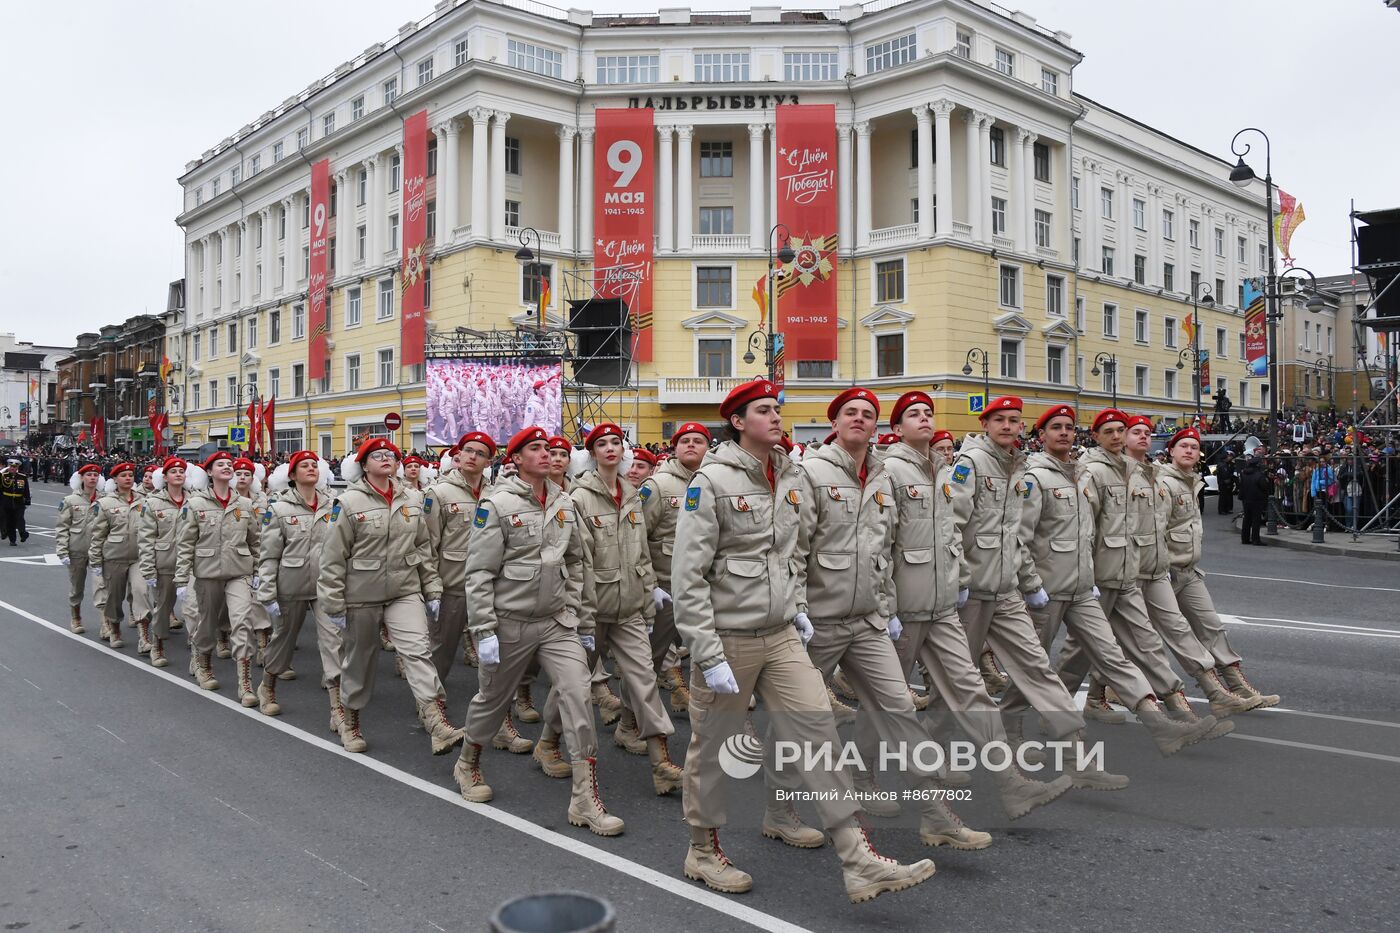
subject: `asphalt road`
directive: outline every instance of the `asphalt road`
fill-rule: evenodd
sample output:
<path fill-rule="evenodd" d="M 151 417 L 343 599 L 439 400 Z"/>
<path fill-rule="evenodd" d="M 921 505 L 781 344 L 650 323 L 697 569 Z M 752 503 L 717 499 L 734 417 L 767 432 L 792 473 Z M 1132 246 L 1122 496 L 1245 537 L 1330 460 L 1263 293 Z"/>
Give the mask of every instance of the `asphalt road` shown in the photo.
<path fill-rule="evenodd" d="M 939 873 L 917 889 L 858 906 L 847 904 L 830 848 L 799 852 L 758 836 L 756 809 L 737 812 L 723 842 L 733 861 L 756 876 L 753 893 L 722 897 L 680 877 L 686 838 L 678 799 L 654 797 L 645 760 L 625 754 L 602 731 L 601 790 L 610 809 L 628 821 L 625 835 L 607 841 L 566 824 L 567 783 L 546 778 L 524 757 L 488 749 L 483 765 L 497 797 L 489 807 L 461 802 L 450 776 L 452 757 L 431 758 L 407 690 L 384 653 L 373 703 L 362 720 L 371 754 L 347 756 L 328 732 L 309 628 L 297 657 L 298 680 L 278 686 L 285 715 L 272 721 L 231 700 L 232 661 L 215 662 L 225 689 L 212 695 L 193 688 L 183 644 L 172 644 L 170 668 L 156 672 L 129 647 L 115 652 L 96 641 L 97 619 L 88 607 L 86 637 L 67 633 L 64 570 L 52 560 L 55 508 L 66 488 L 38 484 L 29 517 L 35 535 L 22 547 L 0 551 L 0 930 L 484 930 L 496 904 L 530 891 L 577 889 L 607 897 L 623 930 L 1040 930 L 1048 928 L 1346 930 L 1395 929 L 1400 899 L 1400 622 L 1395 609 L 1400 577 L 1388 563 L 1240 546 L 1209 502 L 1207 556 L 1211 588 L 1254 683 L 1285 698 L 1280 710 L 1240 717 L 1236 734 L 1162 761 L 1135 726 L 1101 726 L 1110 768 L 1131 775 L 1132 787 L 1113 795 L 1078 791 L 1008 826 L 983 775 L 974 775 L 971 801 L 955 805 L 968 824 L 994 834 L 992 848 L 968 853 L 920 847 L 907 819 L 873 822 L 880 851 L 902 859 L 934 857 Z M 459 720 L 475 687 L 474 671 L 458 665 L 447 682 L 451 713 Z M 672 749 L 679 759 L 689 728 L 679 719 Z"/>

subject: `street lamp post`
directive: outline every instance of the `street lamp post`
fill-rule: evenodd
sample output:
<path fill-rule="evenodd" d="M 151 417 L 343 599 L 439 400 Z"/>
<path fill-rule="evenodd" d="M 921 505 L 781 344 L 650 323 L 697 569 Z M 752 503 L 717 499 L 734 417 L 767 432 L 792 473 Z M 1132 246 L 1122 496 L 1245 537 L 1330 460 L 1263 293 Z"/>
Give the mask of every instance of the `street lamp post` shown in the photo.
<path fill-rule="evenodd" d="M 1312 367 L 1317 373 L 1319 380 L 1326 376 L 1328 393 L 1327 394 L 1329 405 L 1335 409 L 1334 384 L 1332 374 L 1332 357 L 1329 355 L 1313 362 Z"/>
<path fill-rule="evenodd" d="M 1115 354 L 1101 352 L 1096 355 L 1091 375 L 1098 376 L 1103 372 L 1109 373 L 1113 408 L 1118 408 L 1118 393 L 1117 370 L 1118 362 Z"/>
<path fill-rule="evenodd" d="M 790 245 L 791 235 L 785 224 L 779 223 L 770 228 L 767 239 L 767 300 L 766 331 L 752 331 L 748 338 L 748 348 L 743 358 L 745 363 L 751 365 L 756 359 L 754 351 L 760 348 L 764 354 L 767 377 L 771 383 L 776 380 L 776 346 L 775 325 L 776 310 L 775 297 L 775 281 L 781 265 L 789 265 L 795 261 L 797 255 Z M 777 247 L 777 236 L 781 230 L 782 245 Z"/>
<path fill-rule="evenodd" d="M 522 227 L 518 232 L 518 238 L 521 245 L 514 257 L 523 270 L 535 261 L 535 254 L 530 248 L 530 243 L 532 239 L 536 247 L 541 247 L 540 235 L 534 227 Z M 544 323 L 544 318 L 538 298 L 535 303 L 536 325 L 542 327 Z"/>
<path fill-rule="evenodd" d="M 989 373 L 989 353 L 984 349 L 977 346 L 968 351 L 962 371 L 964 376 L 971 376 L 973 372 L 973 363 L 977 361 L 980 365 L 984 385 L 983 410 L 986 411 L 986 406 L 990 400 Z"/>

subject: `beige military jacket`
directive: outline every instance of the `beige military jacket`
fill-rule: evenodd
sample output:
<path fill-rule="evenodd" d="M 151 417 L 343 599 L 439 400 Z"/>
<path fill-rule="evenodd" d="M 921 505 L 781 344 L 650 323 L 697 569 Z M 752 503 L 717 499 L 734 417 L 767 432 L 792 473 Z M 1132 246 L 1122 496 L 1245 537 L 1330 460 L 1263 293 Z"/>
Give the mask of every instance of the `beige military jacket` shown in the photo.
<path fill-rule="evenodd" d="M 582 635 L 593 632 L 582 613 L 584 547 L 572 496 L 548 480 L 543 505 L 528 482 L 515 475 L 497 481 L 482 497 L 472 521 L 471 543 L 465 567 L 469 628 L 478 639 L 494 632 L 501 620 L 521 622 L 551 619 L 568 628 L 577 628 Z"/>
<path fill-rule="evenodd" d="M 481 487 L 474 490 L 467 483 L 462 473 L 455 469 L 439 479 L 424 493 L 423 506 L 429 532 L 431 552 L 436 556 L 443 593 L 464 595 L 466 577 L 465 568 L 473 519 L 480 499 L 490 487 L 489 479 L 483 474 Z"/>
<path fill-rule="evenodd" d="M 308 506 L 295 486 L 293 486 L 273 496 L 260 518 L 258 582 L 255 598 L 262 603 L 274 601 L 308 601 L 316 599 L 321 557 L 325 541 L 329 534 L 334 500 L 328 488 L 316 488 L 314 504 Z"/>
<path fill-rule="evenodd" d="M 430 553 L 428 528 L 421 505 L 405 490 L 398 479 L 390 477 L 391 495 L 389 502 L 362 477 L 351 484 L 333 501 L 328 533 L 322 551 L 316 598 L 322 610 L 329 616 L 343 616 L 347 609 L 388 603 L 407 596 L 420 595 L 425 601 L 439 598 L 442 591 L 435 561 Z"/>
<path fill-rule="evenodd" d="M 142 504 L 139 531 L 139 565 L 142 578 L 146 580 L 156 579 L 160 575 L 172 575 L 176 572 L 177 554 L 177 543 L 180 527 L 181 511 L 188 497 L 177 503 L 171 498 L 168 486 L 146 497 Z"/>
<path fill-rule="evenodd" d="M 1199 491 L 1205 483 L 1199 473 L 1182 471 L 1171 463 L 1158 468 L 1158 480 L 1167 493 L 1169 509 L 1166 535 L 1170 570 L 1177 574 L 1196 570 L 1201 559 L 1203 526 L 1199 506 Z"/>
<path fill-rule="evenodd" d="M 90 496 L 80 492 L 66 496 L 61 503 L 56 530 L 56 553 L 59 558 L 67 557 L 71 560 L 78 558 L 86 559 L 90 543 L 95 515 L 96 495 Z"/>
<path fill-rule="evenodd" d="M 863 619 L 883 630 L 893 612 L 894 590 L 892 551 L 898 514 L 892 484 L 881 456 L 872 450 L 866 455 L 866 483 L 861 484 L 854 458 L 837 443 L 824 446 L 798 465 L 807 480 L 802 506 L 804 523 L 809 529 L 805 550 L 797 552 L 796 611 L 807 613 L 815 624 Z"/>
<path fill-rule="evenodd" d="M 1025 457 L 1019 450 L 1003 451 L 983 435 L 968 434 L 953 464 L 950 479 L 957 530 L 962 542 L 963 558 L 960 581 L 972 600 L 993 600 L 1035 590 L 1021 578 L 1020 533 L 1021 507 L 1030 490 L 1025 477 Z"/>
<path fill-rule="evenodd" d="M 673 457 L 660 466 L 656 472 L 644 482 L 639 491 L 646 523 L 650 555 L 658 587 L 672 593 L 672 566 L 678 517 L 694 472 L 684 467 L 678 459 Z"/>
<path fill-rule="evenodd" d="M 142 499 L 133 493 L 128 499 L 121 499 L 119 493 L 101 497 L 90 507 L 93 514 L 92 535 L 89 547 L 89 564 L 101 568 L 107 560 L 116 563 L 134 563 L 139 559 L 138 540 Z"/>
<path fill-rule="evenodd" d="M 1170 502 L 1165 488 L 1158 478 L 1158 466 L 1150 462 L 1129 461 L 1136 466 L 1129 487 L 1131 505 L 1132 537 L 1138 549 L 1138 580 L 1143 581 L 1157 580 L 1167 576 L 1170 568 L 1170 556 L 1167 546 L 1167 524 L 1170 512 Z"/>
<path fill-rule="evenodd" d="M 231 488 L 227 505 L 220 505 L 211 487 L 187 495 L 177 539 L 176 586 L 186 586 L 191 579 L 226 580 L 253 575 L 257 557 L 259 517 L 249 499 L 237 495 Z"/>
<path fill-rule="evenodd" d="M 649 622 L 656 616 L 651 591 L 658 583 L 652 566 L 642 503 L 638 489 L 619 477 L 623 500 L 619 506 L 597 471 L 590 471 L 575 480 L 568 494 L 575 504 L 583 547 L 584 585 L 580 616 L 584 629 L 591 628 L 594 622 L 623 622 L 641 618 Z"/>
<path fill-rule="evenodd" d="M 1095 546 L 1094 555 L 1095 583 L 1102 588 L 1119 589 L 1135 585 L 1138 567 L 1138 547 L 1132 536 L 1129 503 L 1131 477 L 1136 476 L 1134 488 L 1142 488 L 1143 479 L 1132 461 L 1124 454 L 1113 454 L 1101 447 L 1093 447 L 1081 457 L 1081 489 L 1087 491 L 1095 522 Z"/>
<path fill-rule="evenodd" d="M 936 454 L 930 460 L 905 443 L 895 443 L 885 452 L 885 466 L 891 481 L 898 515 L 893 551 L 893 580 L 895 592 L 895 612 L 903 622 L 931 621 L 955 609 L 959 588 L 962 550 L 952 506 L 951 468 Z"/>
<path fill-rule="evenodd" d="M 1052 600 L 1070 601 L 1092 592 L 1094 584 L 1094 563 L 1095 524 L 1091 503 L 1092 491 L 1080 486 L 1082 467 L 1073 462 L 1065 462 L 1045 453 L 1034 453 L 1028 457 L 1026 478 L 1031 490 L 1022 504 L 1021 530 L 1023 574 L 1029 592 L 1043 586 Z"/>
<path fill-rule="evenodd" d="M 807 486 L 805 474 L 777 447 L 768 455 L 775 479 L 770 486 L 765 465 L 734 442 L 725 442 L 707 455 L 686 491 L 682 512 L 678 518 L 672 569 L 674 609 L 677 628 L 702 671 L 725 661 L 721 634 L 777 630 L 796 616 L 797 576 L 796 556 L 806 553 L 807 526 L 802 511 Z"/>

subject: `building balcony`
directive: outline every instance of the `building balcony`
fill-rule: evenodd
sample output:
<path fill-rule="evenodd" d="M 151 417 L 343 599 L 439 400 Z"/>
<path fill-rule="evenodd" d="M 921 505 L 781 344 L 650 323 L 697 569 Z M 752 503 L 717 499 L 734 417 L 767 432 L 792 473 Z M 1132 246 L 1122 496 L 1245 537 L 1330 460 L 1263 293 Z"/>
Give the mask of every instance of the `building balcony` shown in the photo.
<path fill-rule="evenodd" d="M 661 377 L 658 381 L 657 400 L 660 405 L 701 404 L 719 405 L 734 387 L 748 380 L 744 377 Z"/>
<path fill-rule="evenodd" d="M 542 249 L 549 249 L 558 250 L 560 246 L 560 233 L 541 230 L 534 230 L 539 236 L 539 244 L 530 243 L 529 246 L 537 246 Z M 505 238 L 506 242 L 518 243 L 520 238 L 521 227 L 507 226 L 505 230 Z"/>
<path fill-rule="evenodd" d="M 697 252 L 726 252 L 747 251 L 749 247 L 749 234 L 697 234 L 692 236 L 692 249 Z"/>
<path fill-rule="evenodd" d="M 872 246 L 909 242 L 918 238 L 918 223 L 912 223 L 889 227 L 871 229 L 870 234 L 870 242 Z"/>
<path fill-rule="evenodd" d="M 960 241 L 971 242 L 972 238 L 972 228 L 970 224 L 957 222 L 952 223 L 953 231 L 953 238 Z"/>

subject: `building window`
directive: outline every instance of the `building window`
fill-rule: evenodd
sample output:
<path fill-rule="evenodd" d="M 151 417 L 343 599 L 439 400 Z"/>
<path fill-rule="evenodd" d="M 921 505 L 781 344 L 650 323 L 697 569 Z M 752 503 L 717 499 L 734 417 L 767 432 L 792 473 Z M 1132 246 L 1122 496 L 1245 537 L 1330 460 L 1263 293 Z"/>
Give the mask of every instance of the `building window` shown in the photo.
<path fill-rule="evenodd" d="M 1064 384 L 1065 380 L 1064 376 L 1065 346 L 1048 345 L 1046 349 L 1046 381 L 1053 384 Z"/>
<path fill-rule="evenodd" d="M 518 176 L 522 174 L 521 143 L 518 138 L 506 137 L 505 142 L 505 174 Z"/>
<path fill-rule="evenodd" d="M 362 319 L 362 289 L 357 286 L 346 289 L 345 316 L 345 326 L 349 328 L 359 326 Z"/>
<path fill-rule="evenodd" d="M 423 304 L 424 310 L 431 310 L 432 302 L 432 269 L 431 265 L 426 265 L 423 270 Z"/>
<path fill-rule="evenodd" d="M 1226 357 L 1227 351 L 1228 333 L 1225 328 L 1216 328 L 1216 357 L 1222 359 Z"/>
<path fill-rule="evenodd" d="M 876 377 L 896 377 L 904 375 L 904 333 L 876 335 Z"/>
<path fill-rule="evenodd" d="M 394 350 L 390 348 L 377 350 L 378 385 L 382 387 L 396 385 L 398 380 L 394 370 Z"/>
<path fill-rule="evenodd" d="M 694 56 L 694 81 L 702 83 L 746 82 L 750 79 L 750 54 L 746 51 L 724 51 L 722 52 L 697 52 Z"/>
<path fill-rule="evenodd" d="M 1222 278 L 1215 278 L 1215 289 L 1214 296 L 1217 302 L 1224 304 L 1225 300 L 1225 280 Z"/>
<path fill-rule="evenodd" d="M 1144 200 L 1136 198 L 1132 199 L 1132 215 L 1134 228 L 1141 231 L 1145 231 L 1145 211 L 1146 205 Z"/>
<path fill-rule="evenodd" d="M 292 312 L 292 340 L 304 339 L 305 335 L 305 306 L 302 304 L 294 304 Z"/>
<path fill-rule="evenodd" d="M 1140 254 L 1134 256 L 1134 280 L 1137 285 L 1146 285 L 1146 257 Z"/>
<path fill-rule="evenodd" d="M 301 252 L 301 279 L 305 279 L 309 277 L 309 246 L 303 246 Z"/>
<path fill-rule="evenodd" d="M 997 235 L 1004 236 L 1006 228 L 1006 203 L 1005 199 L 993 197 L 991 201 L 992 231 L 993 235 Z"/>
<path fill-rule="evenodd" d="M 1104 187 L 1101 190 L 1101 214 L 1104 219 L 1113 219 L 1114 197 L 1114 192 L 1112 188 Z"/>
<path fill-rule="evenodd" d="M 797 363 L 797 379 L 829 379 L 834 378 L 834 361 L 827 360 L 813 361 L 800 359 Z"/>
<path fill-rule="evenodd" d="M 1020 354 L 1021 344 L 1019 340 L 1004 339 L 1000 341 L 1000 377 L 1007 379 L 1020 379 Z"/>
<path fill-rule="evenodd" d="M 1164 381 L 1164 395 L 1168 398 L 1173 400 L 1176 396 L 1176 382 L 1177 372 L 1173 369 L 1168 369 L 1163 371 Z"/>
<path fill-rule="evenodd" d="M 1199 286 L 1201 282 L 1201 276 L 1199 272 L 1192 270 L 1189 276 L 1190 288 L 1188 293 L 1194 296 L 1199 294 Z"/>
<path fill-rule="evenodd" d="M 1218 257 L 1223 258 L 1225 254 L 1224 249 L 1224 229 L 1217 227 L 1213 230 L 1214 238 L 1214 254 Z"/>
<path fill-rule="evenodd" d="M 635 55 L 600 55 L 597 59 L 597 83 L 605 85 L 622 84 L 658 83 L 659 79 L 659 54 L 637 54 Z"/>
<path fill-rule="evenodd" d="M 1162 210 L 1162 236 L 1169 241 L 1174 241 L 1174 212 L 1170 210 Z"/>
<path fill-rule="evenodd" d="M 697 375 L 702 377 L 725 378 L 732 376 L 733 348 L 732 340 L 728 338 L 702 338 L 697 341 Z"/>
<path fill-rule="evenodd" d="M 268 373 L 269 385 L 269 393 L 274 398 L 280 395 L 280 368 L 273 367 L 269 369 Z"/>
<path fill-rule="evenodd" d="M 217 380 L 210 380 L 208 385 L 209 389 L 209 399 L 211 408 L 218 408 L 218 384 Z"/>
<path fill-rule="evenodd" d="M 292 393 L 294 397 L 301 397 L 305 395 L 305 364 L 297 363 L 292 365 Z"/>
<path fill-rule="evenodd" d="M 427 202 L 426 219 L 426 237 L 429 239 L 435 239 L 436 235 L 436 201 L 433 199 Z"/>
<path fill-rule="evenodd" d="M 1046 69 L 1042 69 L 1042 90 L 1048 94 L 1058 96 L 1058 73 Z"/>
<path fill-rule="evenodd" d="M 1065 313 L 1064 297 L 1065 293 L 1065 278 L 1057 275 L 1046 275 L 1046 315 L 1052 317 L 1063 318 Z"/>
<path fill-rule="evenodd" d="M 865 47 L 866 73 L 871 74 L 909 63 L 917 58 L 917 41 L 914 32 L 880 42 L 870 44 Z"/>
<path fill-rule="evenodd" d="M 1135 367 L 1135 395 L 1142 397 L 1146 397 L 1149 393 L 1149 368 L 1146 366 L 1139 365 Z"/>
<path fill-rule="evenodd" d="M 358 121 L 363 117 L 365 108 L 365 99 L 362 94 L 351 101 L 351 113 L 352 121 Z"/>
<path fill-rule="evenodd" d="M 1004 131 L 1000 127 L 992 126 L 989 132 L 989 152 L 991 164 L 1002 167 L 1006 166 L 1005 139 Z"/>
<path fill-rule="evenodd" d="M 552 264 L 546 263 L 533 262 L 522 267 L 521 290 L 521 299 L 522 303 L 533 308 L 538 307 L 544 282 L 552 282 Z"/>
<path fill-rule="evenodd" d="M 305 149 L 309 143 L 309 131 L 306 127 L 297 130 L 296 141 L 296 147 L 298 151 Z"/>
<path fill-rule="evenodd" d="M 356 257 L 358 261 L 364 261 L 366 257 L 367 239 L 367 230 L 365 225 L 359 225 L 356 230 Z"/>
<path fill-rule="evenodd" d="M 1118 325 L 1117 321 L 1118 311 L 1117 305 L 1106 303 L 1103 306 L 1103 336 L 1117 339 L 1118 333 Z"/>
<path fill-rule="evenodd" d="M 1033 146 L 1033 156 L 1034 176 L 1037 181 L 1050 183 L 1050 151 L 1047 145 L 1036 142 Z"/>
<path fill-rule="evenodd" d="M 212 326 L 209 331 L 209 355 L 211 359 L 215 357 L 219 354 L 219 332 L 217 326 Z"/>
<path fill-rule="evenodd" d="M 335 113 L 333 111 L 323 116 L 323 137 L 331 135 L 335 132 Z"/>
<path fill-rule="evenodd" d="M 784 57 L 785 80 L 791 82 L 832 81 L 837 79 L 838 60 L 836 51 L 826 52 L 785 52 Z"/>
<path fill-rule="evenodd" d="M 397 153 L 390 157 L 390 166 L 389 193 L 397 192 L 400 188 L 401 182 L 401 158 Z"/>
<path fill-rule="evenodd" d="M 1018 266 L 1002 265 L 999 268 L 999 302 L 1001 306 L 1011 308 L 1020 308 L 1019 296 L 1020 270 Z"/>
<path fill-rule="evenodd" d="M 233 166 L 231 170 L 231 187 L 236 187 L 241 183 L 242 177 L 242 171 L 240 166 Z"/>
<path fill-rule="evenodd" d="M 1137 309 L 1135 313 L 1135 339 L 1138 344 L 1149 344 L 1149 316 L 1147 311 L 1142 309 Z"/>
<path fill-rule="evenodd" d="M 398 97 L 398 80 L 396 76 L 383 82 L 382 89 L 385 106 L 389 106 Z"/>
<path fill-rule="evenodd" d="M 1177 349 L 1177 319 L 1174 317 L 1164 317 L 1164 346 L 1168 349 Z"/>
<path fill-rule="evenodd" d="M 276 142 L 273 146 L 273 160 L 274 164 L 280 162 L 284 156 L 284 144 L 281 142 Z"/>
<path fill-rule="evenodd" d="M 508 66 L 517 68 L 549 77 L 562 78 L 562 52 L 513 39 L 508 41 Z"/>
<path fill-rule="evenodd" d="M 1083 297 L 1076 296 L 1075 301 L 1075 328 L 1077 332 L 1081 334 L 1085 333 L 1086 319 L 1086 303 Z"/>
<path fill-rule="evenodd" d="M 469 59 L 468 39 L 464 37 L 455 40 L 453 47 L 453 63 L 454 67 L 460 67 L 466 64 Z"/>
<path fill-rule="evenodd" d="M 392 318 L 394 314 L 394 304 L 395 300 L 394 281 L 392 277 L 378 280 L 378 293 L 376 311 L 376 320 L 380 321 Z"/>
<path fill-rule="evenodd" d="M 360 356 L 357 352 L 356 354 L 347 354 L 345 357 L 345 388 L 348 392 L 360 389 Z"/>
<path fill-rule="evenodd" d="M 1112 276 L 1114 273 L 1114 249 L 1111 247 L 1102 247 L 1101 268 L 1104 275 Z"/>
<path fill-rule="evenodd" d="M 711 307 L 730 307 L 733 302 L 733 290 L 732 285 L 733 269 L 729 266 L 701 266 L 696 268 L 696 307 L 702 308 Z"/>
<path fill-rule="evenodd" d="M 902 259 L 878 261 L 875 266 L 876 301 L 880 303 L 901 302 L 905 299 L 904 274 L 904 263 Z"/>
<path fill-rule="evenodd" d="M 258 314 L 253 314 L 247 318 L 244 330 L 246 347 L 249 349 L 256 349 L 258 344 Z"/>
<path fill-rule="evenodd" d="M 221 186 L 221 180 L 219 177 L 215 177 L 212 182 L 212 194 L 215 198 L 220 194 Z"/>
<path fill-rule="evenodd" d="M 198 362 L 201 358 L 201 334 L 197 332 L 193 334 L 192 345 L 192 360 Z"/>
<path fill-rule="evenodd" d="M 201 385 L 197 383 L 192 385 L 192 403 L 190 407 L 193 411 L 201 408 Z"/>
<path fill-rule="evenodd" d="M 399 249 L 400 219 L 398 213 L 389 215 L 389 247 L 390 251 L 395 251 Z"/>
<path fill-rule="evenodd" d="M 368 172 L 364 169 L 360 169 L 357 174 L 357 191 L 356 200 L 357 206 L 362 206 L 366 204 L 368 193 Z"/>
<path fill-rule="evenodd" d="M 197 188 L 195 191 L 195 205 L 198 206 L 202 205 L 203 201 L 203 197 L 202 188 Z"/>
<path fill-rule="evenodd" d="M 954 54 L 966 60 L 970 60 L 972 56 L 972 44 L 973 38 L 972 34 L 959 28 L 956 32 Z"/>
<path fill-rule="evenodd" d="M 1080 178 L 1077 176 L 1072 176 L 1071 181 L 1071 206 L 1073 210 L 1080 210 Z"/>
<path fill-rule="evenodd" d="M 433 70 L 434 64 L 433 59 L 429 57 L 417 63 L 417 82 L 419 87 L 430 82 L 433 78 Z"/>
<path fill-rule="evenodd" d="M 910 223 L 917 224 L 919 221 L 919 205 L 917 197 L 910 200 L 911 208 Z"/>
<path fill-rule="evenodd" d="M 1238 347 L 1239 359 L 1243 360 L 1247 357 L 1246 348 L 1246 336 L 1244 332 L 1241 332 L 1238 336 Z"/>
<path fill-rule="evenodd" d="M 1189 245 L 1193 248 L 1200 248 L 1199 238 L 1200 228 L 1199 221 L 1192 219 L 1188 223 L 1188 239 Z"/>
<path fill-rule="evenodd" d="M 1079 237 L 1072 237 L 1072 262 L 1076 268 L 1079 266 L 1081 253 L 1081 241 Z"/>
<path fill-rule="evenodd" d="M 1249 399 L 1249 383 L 1246 381 L 1240 381 L 1239 386 L 1238 395 L 1235 403 L 1241 406 L 1246 407 L 1250 404 Z"/>
<path fill-rule="evenodd" d="M 1051 247 L 1052 215 L 1047 211 L 1036 209 L 1034 215 L 1035 246 L 1047 249 Z"/>
<path fill-rule="evenodd" d="M 1237 262 L 1243 265 L 1246 261 L 1246 238 L 1241 236 L 1237 238 Z"/>
<path fill-rule="evenodd" d="M 520 225 L 520 202 L 512 200 L 505 200 L 505 225 L 509 228 L 518 228 Z"/>
<path fill-rule="evenodd" d="M 269 311 L 269 345 L 275 345 L 281 343 L 281 311 L 277 309 Z"/>
<path fill-rule="evenodd" d="M 723 177 L 727 178 L 733 176 L 733 143 L 728 141 L 712 142 L 701 141 L 700 146 L 700 177 Z"/>
<path fill-rule="evenodd" d="M 734 233 L 734 212 L 733 207 L 701 207 L 699 213 L 699 231 L 701 235 L 709 235 L 730 234 Z"/>
<path fill-rule="evenodd" d="M 1163 268 L 1163 288 L 1169 292 L 1175 290 L 1174 285 L 1174 264 L 1170 263 L 1164 263 Z"/>
<path fill-rule="evenodd" d="M 995 67 L 997 71 L 1005 75 L 1014 77 L 1015 65 L 1015 54 L 1009 50 L 1000 47 L 996 47 L 995 52 Z"/>

